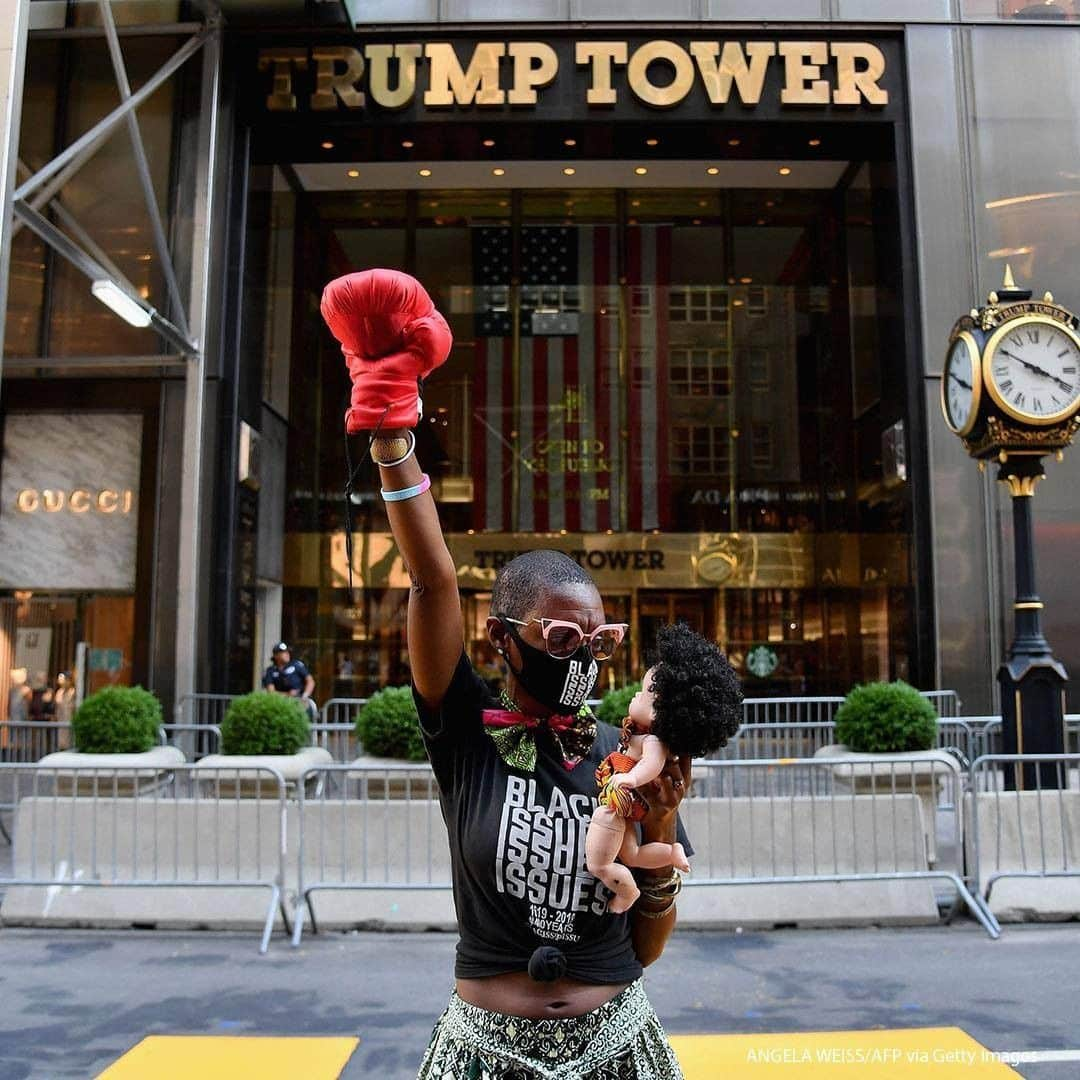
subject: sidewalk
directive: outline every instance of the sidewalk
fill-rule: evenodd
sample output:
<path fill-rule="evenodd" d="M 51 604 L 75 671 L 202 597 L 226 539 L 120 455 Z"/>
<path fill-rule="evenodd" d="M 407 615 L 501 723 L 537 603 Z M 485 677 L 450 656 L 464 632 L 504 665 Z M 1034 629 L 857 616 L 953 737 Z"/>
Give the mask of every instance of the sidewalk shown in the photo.
<path fill-rule="evenodd" d="M 156 1034 L 358 1036 L 361 1042 L 341 1075 L 349 1079 L 410 1080 L 451 987 L 454 938 L 436 934 L 338 934 L 308 937 L 295 953 L 277 936 L 267 957 L 257 957 L 249 935 L 0 930 L 0 1080 L 93 1077 L 146 1036 Z M 1056 1050 L 1080 1048 L 1071 957 L 1080 954 L 1080 925 L 1007 927 L 1001 941 L 991 942 L 976 925 L 941 928 L 676 934 L 663 957 L 646 976 L 650 997 L 670 1034 L 769 1033 L 943 1027 L 959 1027 L 989 1050 Z M 1021 1074 L 1038 1080 L 1060 1080 L 1080 1074 L 1080 1062 L 1022 1066 Z M 874 1076 L 869 1068 L 838 1071 L 838 1075 Z M 799 1065 L 787 1065 L 783 1075 L 799 1077 Z"/>

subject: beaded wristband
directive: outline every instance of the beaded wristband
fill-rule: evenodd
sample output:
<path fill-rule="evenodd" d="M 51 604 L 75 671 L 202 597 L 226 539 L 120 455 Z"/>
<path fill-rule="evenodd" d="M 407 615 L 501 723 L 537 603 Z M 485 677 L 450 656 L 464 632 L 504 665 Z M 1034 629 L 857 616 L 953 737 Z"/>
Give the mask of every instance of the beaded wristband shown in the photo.
<path fill-rule="evenodd" d="M 387 502 L 404 501 L 415 497 L 429 490 L 431 483 L 430 477 L 425 473 L 419 483 L 408 488 L 391 491 L 381 490 L 381 497 Z"/>
<path fill-rule="evenodd" d="M 374 436 L 371 441 L 370 452 L 373 460 L 379 465 L 383 467 L 393 467 L 401 464 L 405 461 L 414 453 L 416 444 L 415 435 L 411 429 L 406 433 L 409 443 L 408 449 L 398 458 L 390 461 L 384 461 L 375 456 L 375 446 L 376 442 L 393 442 L 397 439 L 391 439 L 384 436 L 376 438 Z"/>

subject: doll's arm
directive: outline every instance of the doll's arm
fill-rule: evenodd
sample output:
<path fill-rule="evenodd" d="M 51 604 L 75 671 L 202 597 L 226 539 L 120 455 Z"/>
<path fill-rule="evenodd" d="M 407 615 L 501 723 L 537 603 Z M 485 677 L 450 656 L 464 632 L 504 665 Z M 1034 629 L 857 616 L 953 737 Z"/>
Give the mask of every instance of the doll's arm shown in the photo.
<path fill-rule="evenodd" d="M 667 759 L 667 748 L 657 736 L 647 735 L 643 738 L 642 757 L 632 769 L 616 778 L 619 785 L 636 788 L 655 780 L 663 770 Z"/>

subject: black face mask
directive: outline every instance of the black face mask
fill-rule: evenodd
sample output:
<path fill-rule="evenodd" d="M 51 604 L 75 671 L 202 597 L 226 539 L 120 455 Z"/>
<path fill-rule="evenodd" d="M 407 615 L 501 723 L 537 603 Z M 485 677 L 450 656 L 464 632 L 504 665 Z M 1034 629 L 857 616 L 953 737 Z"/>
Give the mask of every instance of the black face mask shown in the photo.
<path fill-rule="evenodd" d="M 500 615 L 500 622 L 516 643 L 522 655 L 523 667 L 515 671 L 507 655 L 507 666 L 529 694 L 540 703 L 560 713 L 576 713 L 585 703 L 597 682 L 601 662 L 596 660 L 585 644 L 567 659 L 558 659 L 524 641 L 515 628 Z"/>

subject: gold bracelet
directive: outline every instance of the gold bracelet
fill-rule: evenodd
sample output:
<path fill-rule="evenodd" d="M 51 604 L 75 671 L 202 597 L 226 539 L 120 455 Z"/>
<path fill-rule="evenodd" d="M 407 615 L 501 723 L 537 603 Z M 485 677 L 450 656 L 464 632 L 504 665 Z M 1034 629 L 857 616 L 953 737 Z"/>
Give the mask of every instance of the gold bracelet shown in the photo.
<path fill-rule="evenodd" d="M 639 906 L 634 907 L 642 917 L 650 919 L 661 919 L 665 917 L 673 911 L 675 907 L 675 901 L 673 897 L 664 908 L 654 912 L 647 910 L 643 907 Z"/>
<path fill-rule="evenodd" d="M 379 437 L 372 440 L 370 451 L 373 461 L 385 467 L 392 467 L 403 463 L 415 451 L 415 435 L 410 430 L 405 436 L 385 437 Z"/>
<path fill-rule="evenodd" d="M 659 903 L 669 899 L 673 901 L 682 889 L 682 875 L 674 868 L 668 877 L 655 882 L 642 882 L 638 884 L 643 898 Z"/>

